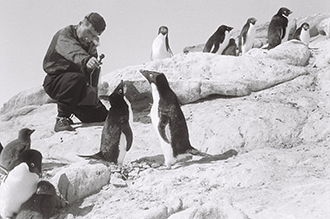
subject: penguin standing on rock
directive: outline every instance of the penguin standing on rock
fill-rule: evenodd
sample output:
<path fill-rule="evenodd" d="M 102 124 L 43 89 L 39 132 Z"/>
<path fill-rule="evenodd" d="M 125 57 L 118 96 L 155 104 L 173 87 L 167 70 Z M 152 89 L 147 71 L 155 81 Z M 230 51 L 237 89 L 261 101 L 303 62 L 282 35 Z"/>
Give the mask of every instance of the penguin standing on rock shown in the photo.
<path fill-rule="evenodd" d="M 176 95 L 170 87 L 168 81 L 163 73 L 145 70 L 140 70 L 143 76 L 147 79 L 151 86 L 153 102 L 150 114 L 153 125 L 159 138 L 164 156 L 167 169 L 171 169 L 171 167 L 177 160 L 179 155 L 188 153 L 193 155 L 206 156 L 208 155 L 201 152 L 191 146 L 189 139 L 189 135 L 187 126 L 184 115 L 180 107 L 178 99 Z"/>
<path fill-rule="evenodd" d="M 17 164 L 19 156 L 22 152 L 31 148 L 31 140 L 30 135 L 36 130 L 25 128 L 24 128 L 20 130 L 18 135 L 18 139 L 16 139 L 7 144 L 3 150 L 0 155 L 0 165 L 8 171 L 12 170 Z"/>
<path fill-rule="evenodd" d="M 38 219 L 49 219 L 53 214 L 58 202 L 58 197 L 57 197 L 55 188 L 50 182 L 43 180 L 42 180 L 38 183 L 36 192 L 32 195 L 30 199 L 25 202 L 21 207 L 19 212 L 16 217 L 16 219 L 25 219 L 29 218 Z"/>
<path fill-rule="evenodd" d="M 257 20 L 254 18 L 249 18 L 246 23 L 243 27 L 239 36 L 239 51 L 242 55 L 249 51 L 253 46 L 254 41 L 256 33 L 256 29 L 255 25 Z"/>
<path fill-rule="evenodd" d="M 309 24 L 305 22 L 295 31 L 294 36 L 293 38 L 301 41 L 307 45 L 308 46 L 310 41 Z"/>
<path fill-rule="evenodd" d="M 168 32 L 168 28 L 165 26 L 160 26 L 159 29 L 157 37 L 154 40 L 152 45 L 151 60 L 151 61 L 159 59 L 169 58 L 173 56 L 173 54 L 171 50 L 169 45 Z"/>
<path fill-rule="evenodd" d="M 211 37 L 209 38 L 204 47 L 203 52 L 208 52 L 222 54 L 226 47 L 228 46 L 230 38 L 230 31 L 234 28 L 225 25 L 221 25 Z"/>
<path fill-rule="evenodd" d="M 286 30 L 288 23 L 288 16 L 293 12 L 288 9 L 288 8 L 283 7 L 279 9 L 279 10 L 272 18 L 269 25 L 268 30 L 268 45 L 267 49 L 271 49 L 276 47 L 277 45 L 281 44 L 282 40 L 285 36 L 286 34 Z"/>
<path fill-rule="evenodd" d="M 129 151 L 132 145 L 133 139 L 133 133 L 131 128 L 133 121 L 133 112 L 131 108 L 131 104 L 125 96 L 124 86 L 124 82 L 122 80 L 121 83 L 117 86 L 113 92 L 109 97 L 111 108 L 109 109 L 107 117 L 104 124 L 101 136 L 101 142 L 100 151 L 93 155 L 78 155 L 78 156 L 86 158 L 98 159 L 118 164 L 119 167 L 122 167 L 123 161 L 127 151 Z"/>
<path fill-rule="evenodd" d="M 41 176 L 41 170 L 42 156 L 39 151 L 30 149 L 22 152 L 19 157 L 19 164 L 12 169 L 4 179 L 0 187 L 0 214 L 2 218 L 10 218 L 19 212 L 21 205 L 25 202 L 35 193 L 37 189 L 37 185 Z"/>
<path fill-rule="evenodd" d="M 223 51 L 222 55 L 223 55 L 237 56 L 237 46 L 236 42 L 234 38 L 231 38 L 229 41 L 229 43 L 225 50 Z"/>

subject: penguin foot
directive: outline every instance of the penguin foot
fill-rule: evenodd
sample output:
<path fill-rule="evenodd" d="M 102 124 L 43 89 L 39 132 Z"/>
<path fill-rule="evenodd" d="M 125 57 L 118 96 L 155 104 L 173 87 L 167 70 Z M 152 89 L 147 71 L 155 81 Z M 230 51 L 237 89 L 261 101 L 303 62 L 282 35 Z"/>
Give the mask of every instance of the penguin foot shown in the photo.
<path fill-rule="evenodd" d="M 171 165 L 167 166 L 169 165 L 165 165 L 161 166 L 157 169 L 162 170 L 171 170 Z"/>

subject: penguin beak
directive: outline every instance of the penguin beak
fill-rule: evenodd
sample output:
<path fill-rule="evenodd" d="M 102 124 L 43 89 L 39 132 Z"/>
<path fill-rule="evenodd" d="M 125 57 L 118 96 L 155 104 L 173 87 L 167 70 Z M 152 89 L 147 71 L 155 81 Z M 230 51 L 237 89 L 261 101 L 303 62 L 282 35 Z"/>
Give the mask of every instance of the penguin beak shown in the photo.
<path fill-rule="evenodd" d="M 42 173 L 41 168 L 40 168 L 36 166 L 32 167 L 31 166 L 30 172 L 36 173 L 41 179 L 42 177 Z"/>
<path fill-rule="evenodd" d="M 149 72 L 146 70 L 144 70 L 140 69 L 140 73 L 147 79 L 150 84 L 151 82 L 149 76 Z"/>
<path fill-rule="evenodd" d="M 34 133 L 35 131 L 35 129 L 32 129 L 30 132 L 30 134 Z"/>

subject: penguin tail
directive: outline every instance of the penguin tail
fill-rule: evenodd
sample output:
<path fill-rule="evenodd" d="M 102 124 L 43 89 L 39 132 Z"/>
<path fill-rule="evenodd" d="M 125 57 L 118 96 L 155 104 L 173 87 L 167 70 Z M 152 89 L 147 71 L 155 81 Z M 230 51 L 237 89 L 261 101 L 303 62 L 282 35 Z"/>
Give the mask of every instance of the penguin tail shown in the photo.
<path fill-rule="evenodd" d="M 186 153 L 188 153 L 195 156 L 199 156 L 203 157 L 207 156 L 211 156 L 211 155 L 200 151 L 192 147 L 192 148 L 187 150 Z"/>
<path fill-rule="evenodd" d="M 100 160 L 104 159 L 102 154 L 101 151 L 97 153 L 92 155 L 83 155 L 77 154 L 77 156 L 87 159 L 96 159 Z"/>

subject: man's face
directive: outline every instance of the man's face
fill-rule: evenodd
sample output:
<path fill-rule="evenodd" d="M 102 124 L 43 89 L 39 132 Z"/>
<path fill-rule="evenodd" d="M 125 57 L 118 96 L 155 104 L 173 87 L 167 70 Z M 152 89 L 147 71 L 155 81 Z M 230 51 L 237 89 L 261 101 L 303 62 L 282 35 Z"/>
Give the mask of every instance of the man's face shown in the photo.
<path fill-rule="evenodd" d="M 77 33 L 78 37 L 83 41 L 88 43 L 92 41 L 94 42 L 98 42 L 99 40 L 98 34 L 92 25 L 87 21 L 83 21 L 79 26 L 78 24 Z"/>

